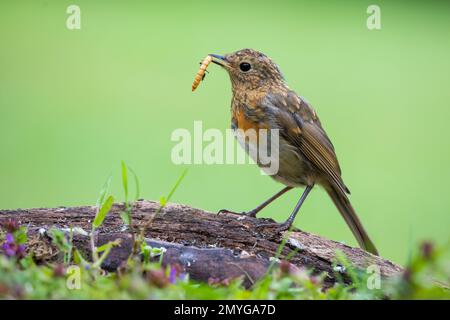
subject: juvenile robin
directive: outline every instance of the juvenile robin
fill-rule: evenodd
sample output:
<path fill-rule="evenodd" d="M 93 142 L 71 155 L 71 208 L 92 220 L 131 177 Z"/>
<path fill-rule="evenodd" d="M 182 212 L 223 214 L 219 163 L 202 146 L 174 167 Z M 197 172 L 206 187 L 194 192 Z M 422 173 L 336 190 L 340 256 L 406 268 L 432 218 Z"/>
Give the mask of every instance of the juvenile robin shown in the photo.
<path fill-rule="evenodd" d="M 299 210 L 312 188 L 316 185 L 322 186 L 327 192 L 353 233 L 361 247 L 373 254 L 378 255 L 377 251 L 356 214 L 347 196 L 350 192 L 344 183 L 341 174 L 341 170 L 332 144 L 321 124 L 315 111 L 310 104 L 288 87 L 278 66 L 268 57 L 260 52 L 250 49 L 244 49 L 224 56 L 211 54 L 212 62 L 221 66 L 227 71 L 230 77 L 232 86 L 232 100 L 231 104 L 232 122 L 232 128 L 244 130 L 253 129 L 257 131 L 262 128 L 279 130 L 279 170 L 270 177 L 285 185 L 282 190 L 252 210 L 240 213 L 253 217 L 270 203 L 291 189 L 298 187 L 306 187 L 291 214 L 284 223 L 279 226 L 280 231 L 289 229 L 294 221 Z M 227 209 L 220 212 L 232 212 Z"/>

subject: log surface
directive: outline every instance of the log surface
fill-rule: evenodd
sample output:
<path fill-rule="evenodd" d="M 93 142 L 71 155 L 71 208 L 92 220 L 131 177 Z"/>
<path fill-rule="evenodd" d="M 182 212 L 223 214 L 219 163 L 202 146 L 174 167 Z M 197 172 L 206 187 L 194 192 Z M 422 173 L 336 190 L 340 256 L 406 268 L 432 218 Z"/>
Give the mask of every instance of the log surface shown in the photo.
<path fill-rule="evenodd" d="M 336 271 L 333 267 L 337 250 L 342 251 L 353 266 L 364 270 L 371 265 L 377 265 L 383 277 L 390 277 L 402 271 L 401 267 L 389 261 L 371 254 L 359 248 L 355 248 L 296 229 L 289 233 L 276 232 L 276 223 L 270 219 L 259 219 L 228 213 L 219 215 L 183 205 L 175 204 L 168 204 L 157 213 L 160 207 L 157 202 L 141 200 L 133 204 L 132 219 L 134 228 L 143 228 L 148 245 L 166 248 L 163 263 L 176 263 L 182 266 L 192 279 L 207 281 L 212 278 L 220 280 L 243 276 L 246 285 L 250 285 L 265 274 L 268 267 L 277 255 L 277 251 L 285 236 L 287 240 L 278 258 L 283 259 L 290 255 L 290 263 L 296 267 L 312 269 L 316 273 L 326 272 L 325 284 L 332 285 L 336 280 Z M 96 207 L 90 206 L 68 207 L 33 209 L 5 210 L 0 211 L 0 223 L 9 219 L 16 219 L 23 225 L 27 225 L 31 238 L 43 238 L 42 233 L 53 227 L 61 228 L 80 227 L 87 231 L 91 231 L 91 223 L 95 215 Z M 103 266 L 106 270 L 115 271 L 131 252 L 133 243 L 131 235 L 125 228 L 119 214 L 125 207 L 121 204 L 114 204 L 100 229 L 97 239 L 99 245 L 118 238 L 122 239 L 121 245 L 113 249 Z M 37 259 L 50 260 L 57 256 L 49 243 L 34 241 L 39 244 L 29 247 L 36 252 Z M 77 247 L 89 248 L 89 237 L 76 236 L 74 240 Z"/>

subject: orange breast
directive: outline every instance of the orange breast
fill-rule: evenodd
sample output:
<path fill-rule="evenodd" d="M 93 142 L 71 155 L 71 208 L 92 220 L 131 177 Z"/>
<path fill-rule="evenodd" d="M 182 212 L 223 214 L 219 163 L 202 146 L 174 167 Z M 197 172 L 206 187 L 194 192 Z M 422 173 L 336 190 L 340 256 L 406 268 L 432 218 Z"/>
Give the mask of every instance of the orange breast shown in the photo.
<path fill-rule="evenodd" d="M 237 110 L 232 114 L 238 129 L 240 129 L 244 131 L 251 129 L 255 130 L 258 134 L 259 129 L 268 129 L 268 125 L 266 123 L 259 121 L 246 117 L 245 113 L 240 110 Z"/>
<path fill-rule="evenodd" d="M 235 118 L 237 123 L 237 127 L 242 130 L 245 131 L 246 131 L 249 129 L 253 129 L 257 131 L 258 131 L 259 127 L 258 123 L 255 122 L 249 119 L 245 116 L 244 112 L 238 111 L 237 111 L 235 115 Z"/>

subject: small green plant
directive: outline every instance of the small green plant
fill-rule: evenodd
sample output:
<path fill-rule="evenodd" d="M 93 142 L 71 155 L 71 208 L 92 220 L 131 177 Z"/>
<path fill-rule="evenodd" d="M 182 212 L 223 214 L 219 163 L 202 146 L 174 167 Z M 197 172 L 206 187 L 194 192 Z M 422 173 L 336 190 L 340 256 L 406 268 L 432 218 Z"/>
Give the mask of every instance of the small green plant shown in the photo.
<path fill-rule="evenodd" d="M 94 270 L 100 270 L 102 264 L 114 246 L 117 246 L 121 243 L 118 240 L 109 242 L 97 248 L 95 241 L 98 228 L 100 228 L 112 207 L 114 203 L 114 198 L 112 195 L 108 195 L 108 191 L 111 183 L 111 175 L 110 175 L 100 191 L 99 197 L 97 201 L 97 209 L 96 214 L 92 222 L 91 226 L 90 239 L 91 248 L 92 264 L 82 257 L 81 253 L 77 250 L 75 250 L 75 260 L 86 268 L 91 268 Z"/>
<path fill-rule="evenodd" d="M 145 243 L 142 243 L 141 246 L 141 252 L 140 252 L 143 257 L 143 261 L 144 265 L 145 268 L 149 266 L 151 264 L 151 260 L 150 259 L 155 257 L 159 257 L 158 264 L 160 266 L 162 266 L 162 262 L 164 253 L 166 251 L 165 248 L 161 248 L 153 247 L 150 246 Z"/>
<path fill-rule="evenodd" d="M 130 167 L 126 165 L 124 161 L 121 162 L 122 184 L 125 198 L 124 202 L 125 206 L 125 210 L 120 213 L 123 223 L 128 226 L 131 226 L 131 219 L 133 204 L 129 199 L 128 175 L 128 169 L 132 173 L 135 183 L 135 189 L 136 195 L 135 193 L 134 201 L 138 200 L 140 196 L 140 187 L 139 180 L 136 174 Z"/>
<path fill-rule="evenodd" d="M 111 248 L 114 244 L 113 242 L 109 242 L 105 249 L 100 250 L 96 247 L 95 243 L 96 233 L 97 229 L 101 226 L 104 221 L 114 202 L 114 198 L 112 196 L 108 196 L 103 203 L 100 203 L 100 208 L 99 206 L 94 219 L 92 223 L 92 227 L 90 235 L 91 243 L 91 250 L 93 261 L 93 267 L 99 268 L 101 264 L 104 260 L 109 252 Z M 104 252 L 100 258 L 99 254 L 100 252 Z"/>
<path fill-rule="evenodd" d="M 69 238 L 66 237 L 66 233 L 63 231 L 57 228 L 51 228 L 49 232 L 49 233 L 52 239 L 52 243 L 57 247 L 59 251 L 63 253 L 64 255 L 63 261 L 64 265 L 69 265 L 71 261 L 72 257 L 73 245 L 73 228 L 70 228 L 69 234 Z"/>

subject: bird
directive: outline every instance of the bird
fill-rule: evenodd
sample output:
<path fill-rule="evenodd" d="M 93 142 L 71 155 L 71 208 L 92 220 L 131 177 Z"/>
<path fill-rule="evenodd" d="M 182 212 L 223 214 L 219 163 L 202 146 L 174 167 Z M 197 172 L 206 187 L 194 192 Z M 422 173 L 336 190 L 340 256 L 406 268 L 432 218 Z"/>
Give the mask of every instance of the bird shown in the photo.
<path fill-rule="evenodd" d="M 352 232 L 361 248 L 373 254 L 378 255 L 377 249 L 365 230 L 348 197 L 350 193 L 341 176 L 341 169 L 332 143 L 325 131 L 314 108 L 302 97 L 290 89 L 278 65 L 270 58 L 257 50 L 246 48 L 226 55 L 210 54 L 213 63 L 218 65 L 227 71 L 231 81 L 232 92 L 231 111 L 231 126 L 233 130 L 264 129 L 272 130 L 277 128 L 279 135 L 278 153 L 279 161 L 279 168 L 271 177 L 285 186 L 284 188 L 252 210 L 244 212 L 239 212 L 223 209 L 218 212 L 236 213 L 254 217 L 264 208 L 279 197 L 292 189 L 301 187 L 305 188 L 293 210 L 285 222 L 278 226 L 279 231 L 285 231 L 290 229 L 303 203 L 314 186 L 321 186 L 328 194 Z"/>

